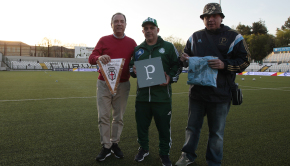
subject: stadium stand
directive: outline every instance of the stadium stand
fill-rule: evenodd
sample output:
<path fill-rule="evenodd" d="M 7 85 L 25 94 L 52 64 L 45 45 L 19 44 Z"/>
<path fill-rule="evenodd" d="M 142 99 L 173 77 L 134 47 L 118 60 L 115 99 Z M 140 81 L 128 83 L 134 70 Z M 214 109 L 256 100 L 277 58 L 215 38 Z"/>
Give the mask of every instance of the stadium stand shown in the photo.
<path fill-rule="evenodd" d="M 62 69 L 83 68 L 96 68 L 96 66 L 93 66 L 88 63 L 88 59 L 80 58 L 59 58 L 39 57 L 35 57 L 15 56 L 5 56 L 4 60 L 7 67 L 11 70 L 52 70 L 62 68 Z"/>
<path fill-rule="evenodd" d="M 88 59 L 80 58 L 60 58 L 40 57 L 36 57 L 14 56 L 6 56 L 0 55 L 2 56 L 1 60 L 1 70 L 48 70 L 63 71 L 67 71 L 73 68 L 97 68 L 97 66 L 93 66 L 88 63 Z M 272 54 L 267 57 L 263 62 L 263 64 L 252 62 L 245 71 L 248 72 L 290 72 L 290 53 L 283 53 L 281 54 Z M 183 71 L 186 72 L 188 68 L 183 68 Z M 287 61 L 286 63 L 283 61 Z"/>
<path fill-rule="evenodd" d="M 1 52 L 0 53 L 0 71 L 5 71 L 6 69 L 6 67 L 4 66 L 6 66 L 3 61 L 4 61 L 4 58 Z"/>
<path fill-rule="evenodd" d="M 289 72 L 290 68 L 290 64 L 288 63 L 279 63 L 281 64 L 275 63 L 263 63 L 263 65 L 262 65 L 258 63 L 250 63 L 250 64 L 246 70 L 244 71 L 251 72 Z"/>
<path fill-rule="evenodd" d="M 259 71 L 259 72 L 263 72 L 267 70 L 267 69 L 270 67 L 266 65 L 262 67 Z"/>
<path fill-rule="evenodd" d="M 269 67 L 266 71 L 267 72 L 289 72 L 290 70 L 290 64 L 288 63 L 282 63 L 280 64 L 274 64 Z"/>
<path fill-rule="evenodd" d="M 250 64 L 246 69 L 245 71 L 250 72 L 259 72 L 257 71 L 261 70 L 261 69 L 263 66 L 258 63 L 253 62 L 255 63 L 250 63 Z"/>
<path fill-rule="evenodd" d="M 265 63 L 289 63 L 290 61 L 290 53 L 272 53 L 266 57 L 263 61 Z"/>
<path fill-rule="evenodd" d="M 30 70 L 30 69 L 34 70 L 38 70 L 42 69 L 41 65 L 38 63 L 34 61 L 11 61 L 11 69 L 20 70 Z"/>

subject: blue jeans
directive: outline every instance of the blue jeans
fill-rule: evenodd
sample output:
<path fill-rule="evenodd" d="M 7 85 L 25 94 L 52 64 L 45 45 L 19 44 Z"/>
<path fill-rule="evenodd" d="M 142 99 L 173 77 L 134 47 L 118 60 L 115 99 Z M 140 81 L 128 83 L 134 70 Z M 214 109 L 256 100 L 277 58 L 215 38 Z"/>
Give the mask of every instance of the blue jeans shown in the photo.
<path fill-rule="evenodd" d="M 201 129 L 203 124 L 204 116 L 207 116 L 209 131 L 208 144 L 207 146 L 206 159 L 209 166 L 220 166 L 223 155 L 223 140 L 226 118 L 230 108 L 230 102 L 220 103 L 207 102 L 194 100 L 189 97 L 189 101 L 188 124 L 186 130 L 186 138 L 185 143 L 182 149 L 182 151 L 187 153 L 188 160 L 194 161 L 197 156 L 195 152 L 197 148 L 199 140 L 200 134 Z"/>

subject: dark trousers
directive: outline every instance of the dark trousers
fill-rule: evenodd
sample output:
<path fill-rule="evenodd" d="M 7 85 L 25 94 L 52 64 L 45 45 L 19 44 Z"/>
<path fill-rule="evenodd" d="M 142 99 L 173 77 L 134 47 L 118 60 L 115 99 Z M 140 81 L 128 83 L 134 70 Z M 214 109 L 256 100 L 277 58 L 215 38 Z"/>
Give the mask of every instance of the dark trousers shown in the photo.
<path fill-rule="evenodd" d="M 206 155 L 206 159 L 209 166 L 220 166 L 223 155 L 223 139 L 225 126 L 226 122 L 226 118 L 230 108 L 230 102 L 220 103 L 216 103 L 200 101 L 194 100 L 189 98 L 189 111 L 188 124 L 186 130 L 186 141 L 182 149 L 183 152 L 185 152 L 191 155 L 188 156 L 191 161 L 194 161 L 197 156 L 195 152 L 199 141 L 200 133 L 205 115 L 207 116 L 209 131 L 208 143 L 207 148 Z"/>
<path fill-rule="evenodd" d="M 149 150 L 149 143 L 148 132 L 151 121 L 153 116 L 159 135 L 159 154 L 162 155 L 169 155 L 169 153 L 171 146 L 172 142 L 171 137 L 171 130 L 170 126 L 171 118 L 171 111 L 172 109 L 171 102 L 140 102 L 136 101 L 135 109 L 135 117 L 137 125 L 138 142 L 143 149 L 148 150 Z"/>

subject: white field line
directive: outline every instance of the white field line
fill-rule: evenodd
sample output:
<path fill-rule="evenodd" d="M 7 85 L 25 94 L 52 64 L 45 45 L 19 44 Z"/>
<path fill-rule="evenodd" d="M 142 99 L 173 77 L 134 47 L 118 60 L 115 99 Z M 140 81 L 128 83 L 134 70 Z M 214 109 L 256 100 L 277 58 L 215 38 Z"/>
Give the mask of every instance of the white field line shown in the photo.
<path fill-rule="evenodd" d="M 89 97 L 72 97 L 56 98 L 51 98 L 35 99 L 27 99 L 11 100 L 0 100 L 0 102 L 14 102 L 29 101 L 35 101 L 50 100 L 57 100 L 72 99 L 77 99 L 92 98 L 96 98 L 96 96 L 91 96 Z M 177 95 L 180 94 L 188 94 L 188 92 L 182 92 L 178 93 L 172 93 Z M 131 97 L 137 96 L 135 95 L 128 95 Z"/>
<path fill-rule="evenodd" d="M 93 98 L 97 96 L 92 96 L 90 97 L 72 97 L 58 98 L 50 98 L 36 99 L 27 99 L 13 100 L 0 100 L 0 102 L 4 102 L 15 101 L 34 101 L 49 100 L 57 100 L 68 99 L 72 99 L 81 98 L 79 99 L 86 98 Z"/>
<path fill-rule="evenodd" d="M 246 86 L 242 86 L 240 87 L 253 88 L 251 89 L 241 89 L 244 90 L 271 90 L 286 91 L 290 91 L 290 88 L 290 87 L 286 87 L 272 88 L 264 88 L 258 87 Z M 285 90 L 288 89 L 289 89 L 289 90 Z"/>
<path fill-rule="evenodd" d="M 12 100 L 0 100 L 0 102 L 13 102 L 30 101 L 34 101 L 51 100 L 56 100 L 73 99 L 77 99 L 90 98 L 94 98 L 97 96 L 92 96 L 90 97 L 72 97 L 56 98 L 51 98 L 35 99 L 28 99 Z M 250 86 L 239 86 L 241 87 L 252 88 L 250 89 L 242 89 L 243 91 L 246 90 L 273 90 L 286 91 L 290 91 L 290 87 L 271 88 L 252 87 Z M 171 93 L 174 95 L 184 94 L 188 94 L 190 92 L 182 92 L 178 93 Z M 135 95 L 128 95 L 131 97 L 137 96 Z M 284 90 L 288 88 L 289 88 L 289 90 Z"/>

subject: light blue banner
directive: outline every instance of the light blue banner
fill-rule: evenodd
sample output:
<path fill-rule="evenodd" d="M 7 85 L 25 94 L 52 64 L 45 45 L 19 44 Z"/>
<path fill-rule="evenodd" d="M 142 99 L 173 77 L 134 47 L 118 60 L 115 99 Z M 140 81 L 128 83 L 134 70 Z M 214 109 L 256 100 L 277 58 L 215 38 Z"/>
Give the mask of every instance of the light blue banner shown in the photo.
<path fill-rule="evenodd" d="M 290 51 L 290 47 L 281 47 L 279 48 L 273 48 L 273 52 L 279 52 L 286 51 Z"/>

